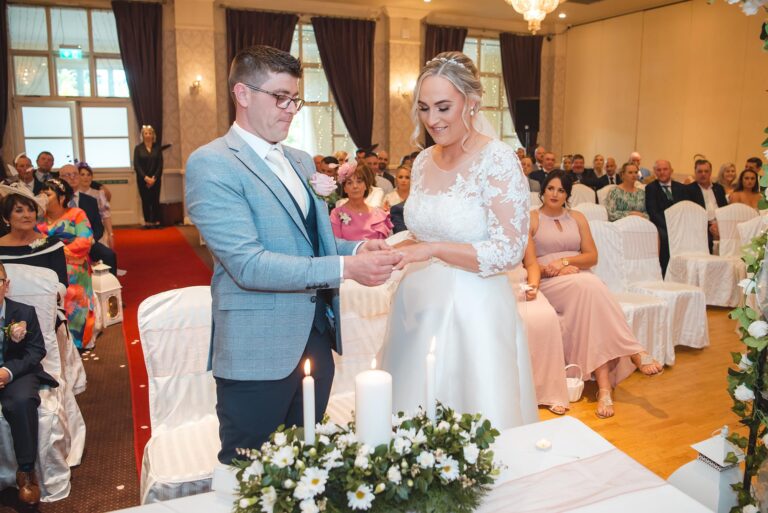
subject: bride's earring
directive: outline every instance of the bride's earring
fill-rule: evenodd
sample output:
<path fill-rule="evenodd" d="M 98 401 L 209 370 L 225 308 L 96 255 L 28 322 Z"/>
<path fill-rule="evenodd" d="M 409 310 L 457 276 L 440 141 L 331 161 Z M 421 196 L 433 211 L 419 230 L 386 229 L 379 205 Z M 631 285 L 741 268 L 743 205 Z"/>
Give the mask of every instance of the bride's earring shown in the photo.
<path fill-rule="evenodd" d="M 474 116 L 475 114 L 475 108 L 473 108 L 475 107 L 471 108 L 470 112 L 470 116 Z"/>

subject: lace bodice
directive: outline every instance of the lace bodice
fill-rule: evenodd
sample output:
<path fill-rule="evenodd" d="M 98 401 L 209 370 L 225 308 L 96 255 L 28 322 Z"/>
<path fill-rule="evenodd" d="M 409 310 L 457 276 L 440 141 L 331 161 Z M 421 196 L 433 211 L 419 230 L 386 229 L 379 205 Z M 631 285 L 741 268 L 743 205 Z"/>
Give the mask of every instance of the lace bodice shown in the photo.
<path fill-rule="evenodd" d="M 470 155 L 452 171 L 444 171 L 437 166 L 432 157 L 434 147 L 423 151 L 415 161 L 412 172 L 412 189 L 404 210 L 406 224 L 417 239 L 431 242 L 444 241 L 448 242 L 471 243 L 476 250 L 480 274 L 488 276 L 509 270 L 521 261 L 527 243 L 530 195 L 518 158 L 512 148 L 501 141 L 493 140 L 474 155 Z"/>

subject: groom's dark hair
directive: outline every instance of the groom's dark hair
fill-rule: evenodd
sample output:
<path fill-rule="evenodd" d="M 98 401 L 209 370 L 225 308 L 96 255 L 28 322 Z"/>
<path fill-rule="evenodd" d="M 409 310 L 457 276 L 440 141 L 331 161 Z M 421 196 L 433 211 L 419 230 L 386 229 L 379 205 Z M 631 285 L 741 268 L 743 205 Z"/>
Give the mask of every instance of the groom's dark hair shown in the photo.
<path fill-rule="evenodd" d="M 228 79 L 229 90 L 231 95 L 236 83 L 246 83 L 258 87 L 266 81 L 268 73 L 287 73 L 297 78 L 302 78 L 302 66 L 300 61 L 289 53 L 266 45 L 256 45 L 240 50 L 235 56 L 231 64 Z"/>

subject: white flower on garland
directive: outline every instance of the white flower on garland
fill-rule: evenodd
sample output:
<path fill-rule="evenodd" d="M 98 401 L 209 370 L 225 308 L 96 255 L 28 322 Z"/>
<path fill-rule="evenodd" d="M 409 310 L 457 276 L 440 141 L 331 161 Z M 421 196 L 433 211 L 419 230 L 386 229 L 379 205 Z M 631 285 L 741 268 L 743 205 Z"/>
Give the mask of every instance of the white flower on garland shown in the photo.
<path fill-rule="evenodd" d="M 357 442 L 355 433 L 351 432 L 350 433 L 346 433 L 339 435 L 336 439 L 336 444 L 339 448 L 343 450 L 348 446 Z"/>
<path fill-rule="evenodd" d="M 330 439 L 328 436 L 324 435 L 319 435 L 318 440 L 320 444 L 325 445 L 330 445 Z"/>
<path fill-rule="evenodd" d="M 244 471 L 243 476 L 244 479 L 250 479 L 253 477 L 259 477 L 264 473 L 264 468 L 262 462 L 258 460 L 254 460 L 248 468 Z"/>
<path fill-rule="evenodd" d="M 354 464 L 354 466 L 360 468 L 364 470 L 368 468 L 369 464 L 369 460 L 367 456 L 358 454 L 355 459 Z"/>
<path fill-rule="evenodd" d="M 319 494 L 323 493 L 328 479 L 328 471 L 314 467 L 310 467 L 305 470 L 296 487 L 293 494 L 296 499 L 303 500 L 309 499 Z"/>
<path fill-rule="evenodd" d="M 427 443 L 427 439 L 426 435 L 423 430 L 420 429 L 411 440 L 414 446 L 422 445 Z"/>
<path fill-rule="evenodd" d="M 287 436 L 282 432 L 276 432 L 274 436 L 274 444 L 279 447 L 284 446 L 287 442 Z"/>
<path fill-rule="evenodd" d="M 288 466 L 293 465 L 294 461 L 294 454 L 292 446 L 283 446 L 273 454 L 272 461 L 275 465 L 280 468 L 284 468 Z"/>
<path fill-rule="evenodd" d="M 740 384 L 734 391 L 734 396 L 737 400 L 742 401 L 753 401 L 755 398 L 754 392 L 749 388 L 743 384 Z"/>
<path fill-rule="evenodd" d="M 369 510 L 375 497 L 372 492 L 372 488 L 368 485 L 360 484 L 354 492 L 347 492 L 348 506 L 353 510 Z"/>
<path fill-rule="evenodd" d="M 300 509 L 301 513 L 319 513 L 320 509 L 313 499 L 307 499 L 300 502 Z"/>
<path fill-rule="evenodd" d="M 264 513 L 272 513 L 277 499 L 277 495 L 276 491 L 273 486 L 269 486 L 269 487 L 262 489 L 261 506 L 261 511 Z"/>
<path fill-rule="evenodd" d="M 399 484 L 402 480 L 402 475 L 400 471 L 397 467 L 393 465 L 389 469 L 387 473 L 387 477 L 389 481 L 395 484 Z"/>
<path fill-rule="evenodd" d="M 426 469 L 434 466 L 435 462 L 435 457 L 431 452 L 427 451 L 423 451 L 417 456 L 416 460 L 418 464 L 421 468 Z"/>
<path fill-rule="evenodd" d="M 291 489 L 295 487 L 297 485 L 296 484 L 293 480 L 289 479 L 286 479 L 283 483 L 283 488 L 287 489 Z"/>
<path fill-rule="evenodd" d="M 760 320 L 756 320 L 749 325 L 748 330 L 749 335 L 755 338 L 760 338 L 765 337 L 768 333 L 768 322 Z"/>
<path fill-rule="evenodd" d="M 463 455 L 467 463 L 473 466 L 477 461 L 480 451 L 480 450 L 475 444 L 471 444 L 463 447 Z"/>
<path fill-rule="evenodd" d="M 742 508 L 742 513 L 759 513 L 759 509 L 755 506 L 751 504 L 747 505 Z"/>
<path fill-rule="evenodd" d="M 447 421 L 444 420 L 439 422 L 436 428 L 437 431 L 446 431 L 446 432 L 450 430 L 451 426 Z"/>
<path fill-rule="evenodd" d="M 397 454 L 402 455 L 409 453 L 412 444 L 410 440 L 406 438 L 400 437 L 395 437 L 393 444 L 393 449 Z"/>
<path fill-rule="evenodd" d="M 448 482 L 453 481 L 459 477 L 459 466 L 457 461 L 453 458 L 449 456 L 444 456 L 440 461 L 437 467 L 439 470 L 439 474 L 441 478 Z"/>
<path fill-rule="evenodd" d="M 739 368 L 743 371 L 745 371 L 752 367 L 753 363 L 748 357 L 748 355 L 742 352 L 741 357 L 741 358 L 739 362 Z"/>
<path fill-rule="evenodd" d="M 320 423 L 316 424 L 315 432 L 319 435 L 325 435 L 330 436 L 335 434 L 341 432 L 341 430 L 338 425 L 332 422 L 326 423 Z"/>
<path fill-rule="evenodd" d="M 742 0 L 743 2 L 741 8 L 745 15 L 752 15 L 757 14 L 761 6 L 766 5 L 767 1 L 765 0 Z"/>

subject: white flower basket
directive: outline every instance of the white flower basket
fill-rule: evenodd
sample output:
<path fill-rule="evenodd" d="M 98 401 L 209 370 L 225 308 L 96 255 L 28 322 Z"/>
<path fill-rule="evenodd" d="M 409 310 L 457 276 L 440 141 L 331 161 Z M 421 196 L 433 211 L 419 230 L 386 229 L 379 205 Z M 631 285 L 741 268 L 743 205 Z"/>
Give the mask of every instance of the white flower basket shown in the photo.
<path fill-rule="evenodd" d="M 566 384 L 570 403 L 571 402 L 576 402 L 580 400 L 584 389 L 583 373 L 579 365 L 575 364 L 570 364 L 565 367 L 566 373 L 569 368 L 574 367 L 579 369 L 579 377 L 566 377 Z"/>

